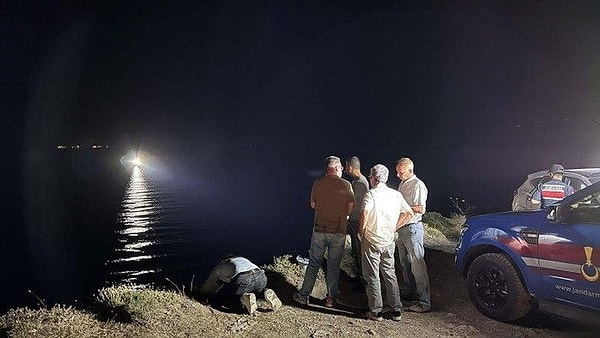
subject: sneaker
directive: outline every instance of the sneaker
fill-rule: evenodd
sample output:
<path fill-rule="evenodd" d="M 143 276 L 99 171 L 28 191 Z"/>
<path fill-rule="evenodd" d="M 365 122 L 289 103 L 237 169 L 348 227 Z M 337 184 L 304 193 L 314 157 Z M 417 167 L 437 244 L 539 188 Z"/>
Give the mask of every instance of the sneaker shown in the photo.
<path fill-rule="evenodd" d="M 335 298 L 333 297 L 326 297 L 325 302 L 325 306 L 329 308 L 333 308 L 336 304 L 337 302 Z"/>
<path fill-rule="evenodd" d="M 273 290 L 266 288 L 264 292 L 264 296 L 269 305 L 273 311 L 276 311 L 281 307 L 282 303 L 277 296 Z"/>
<path fill-rule="evenodd" d="M 381 321 L 383 320 L 382 313 L 380 312 L 376 314 L 370 311 L 367 311 L 365 316 L 366 316 L 367 319 L 375 321 Z"/>
<path fill-rule="evenodd" d="M 428 312 L 432 309 L 431 308 L 430 306 L 426 306 L 422 304 L 416 304 L 416 305 L 409 306 L 407 310 L 412 312 L 423 313 Z"/>
<path fill-rule="evenodd" d="M 293 299 L 297 302 L 303 305 L 308 305 L 309 303 L 309 299 L 310 298 L 306 297 L 301 296 L 298 292 L 293 294 Z"/>
<path fill-rule="evenodd" d="M 242 304 L 246 309 L 250 315 L 253 315 L 254 313 L 257 309 L 256 296 L 252 293 L 244 293 L 241 297 L 240 299 Z"/>
<path fill-rule="evenodd" d="M 400 321 L 402 317 L 402 315 L 401 311 L 393 311 L 391 312 L 392 318 L 392 320 L 395 321 Z"/>

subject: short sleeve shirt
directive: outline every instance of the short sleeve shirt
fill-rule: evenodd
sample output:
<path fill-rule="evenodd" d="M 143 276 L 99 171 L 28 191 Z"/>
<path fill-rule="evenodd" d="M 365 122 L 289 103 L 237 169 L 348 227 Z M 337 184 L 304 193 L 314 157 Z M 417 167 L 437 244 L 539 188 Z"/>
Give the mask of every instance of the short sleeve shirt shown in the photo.
<path fill-rule="evenodd" d="M 370 190 L 365 194 L 363 208 L 365 212 L 365 239 L 373 246 L 380 249 L 386 247 L 394 242 L 394 235 L 399 217 L 402 212 L 411 212 L 411 207 L 405 200 L 400 192 L 390 188 L 383 184 L 379 184 L 378 186 Z"/>
<path fill-rule="evenodd" d="M 347 226 L 348 204 L 355 202 L 354 194 L 350 182 L 337 176 L 325 176 L 316 180 L 313 184 L 311 192 L 311 202 L 315 203 L 314 231 L 325 233 L 334 233 L 347 234 Z"/>
<path fill-rule="evenodd" d="M 404 181 L 400 182 L 398 189 L 401 193 L 406 201 L 410 206 L 415 206 L 420 205 L 426 208 L 426 202 L 428 194 L 428 190 L 424 183 L 414 175 L 412 177 Z M 422 214 L 415 212 L 409 223 L 415 223 L 420 222 L 422 218 Z"/>
<path fill-rule="evenodd" d="M 369 184 L 364 176 L 361 175 L 360 177 L 352 181 L 352 188 L 354 192 L 356 203 L 350 215 L 349 221 L 358 222 L 362 208 L 362 204 L 364 196 L 369 189 Z"/>

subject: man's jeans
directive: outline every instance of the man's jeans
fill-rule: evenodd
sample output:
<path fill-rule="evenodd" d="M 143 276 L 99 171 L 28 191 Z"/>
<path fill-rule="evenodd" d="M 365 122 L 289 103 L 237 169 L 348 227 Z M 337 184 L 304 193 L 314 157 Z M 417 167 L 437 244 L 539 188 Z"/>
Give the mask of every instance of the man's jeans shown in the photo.
<path fill-rule="evenodd" d="M 250 293 L 255 293 L 260 297 L 267 284 L 267 277 L 262 269 L 257 269 L 255 270 L 241 273 L 234 277 L 230 283 L 225 283 L 217 293 L 210 296 L 210 303 L 219 306 L 231 309 L 242 310 L 242 307 L 240 301 L 240 296 L 247 292 Z"/>
<path fill-rule="evenodd" d="M 430 296 L 430 287 L 426 264 L 424 258 L 425 252 L 423 242 L 424 230 L 422 222 L 411 223 L 404 226 L 398 230 L 397 249 L 402 270 L 403 279 L 402 296 L 418 295 L 419 303 L 427 307 L 431 307 Z"/>
<path fill-rule="evenodd" d="M 365 241 L 361 249 L 361 253 L 363 272 L 363 277 L 366 281 L 366 288 L 369 310 L 374 313 L 378 313 L 382 311 L 384 303 L 382 297 L 380 275 L 383 279 L 383 283 L 385 288 L 386 305 L 390 307 L 392 311 L 402 311 L 402 305 L 394 264 L 394 258 L 395 244 L 393 243 L 381 249 L 375 248 Z"/>
<path fill-rule="evenodd" d="M 322 263 L 326 250 L 328 251 L 326 281 L 327 287 L 327 296 L 336 297 L 338 293 L 338 285 L 340 273 L 340 266 L 345 244 L 346 234 L 330 233 L 322 233 L 313 231 L 311 241 L 309 263 L 306 270 L 302 287 L 299 291 L 300 296 L 308 298 L 312 291 L 316 280 L 317 275 Z"/>
<path fill-rule="evenodd" d="M 267 277 L 262 269 L 258 269 L 250 271 L 241 273 L 235 277 L 235 285 L 237 285 L 237 289 L 235 293 L 238 297 L 246 293 L 259 293 L 265 289 L 267 284 Z"/>

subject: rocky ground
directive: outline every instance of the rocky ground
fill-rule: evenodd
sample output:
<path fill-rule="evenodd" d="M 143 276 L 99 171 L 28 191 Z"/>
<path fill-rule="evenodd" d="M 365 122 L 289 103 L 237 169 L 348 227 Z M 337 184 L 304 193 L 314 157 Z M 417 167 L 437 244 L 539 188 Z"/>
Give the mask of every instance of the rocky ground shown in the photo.
<path fill-rule="evenodd" d="M 480 337 L 503 336 L 535 337 L 600 336 L 600 327 L 591 327 L 536 312 L 515 323 L 503 323 L 489 319 L 478 312 L 469 299 L 464 279 L 454 268 L 453 244 L 445 239 L 435 240 L 429 238 L 426 256 L 431 284 L 432 311 L 424 314 L 404 312 L 401 321 L 397 322 L 384 315 L 384 321 L 376 322 L 364 319 L 361 311 L 366 305 L 366 297 L 356 278 L 352 278 L 352 262 L 345 258 L 341 278 L 339 304 L 334 308 L 324 307 L 325 288 L 323 272 L 320 272 L 309 306 L 302 306 L 292 300 L 292 295 L 302 283 L 305 268 L 291 256 L 277 257 L 273 264 L 265 267 L 270 288 L 274 289 L 284 304 L 277 312 L 271 311 L 264 301 L 259 301 L 259 308 L 254 315 L 203 304 L 180 293 L 160 291 L 126 291 L 129 301 L 139 309 L 144 309 L 135 321 L 121 321 L 115 315 L 99 316 L 96 312 L 82 311 L 69 307 L 55 307 L 51 309 L 16 309 L 0 317 L 0 336 L 31 337 L 264 337 L 363 337 L 367 336 L 388 337 L 418 336 L 422 337 L 445 336 Z M 119 305 L 112 310 L 121 310 Z"/>
<path fill-rule="evenodd" d="M 278 312 L 272 312 L 266 308 L 266 304 L 260 304 L 261 308 L 253 316 L 223 312 L 213 310 L 214 318 L 212 325 L 227 325 L 223 333 L 242 336 L 292 336 L 315 337 L 340 336 L 487 336 L 565 336 L 598 335 L 597 329 L 539 313 L 535 313 L 516 323 L 504 323 L 492 320 L 479 313 L 470 301 L 465 285 L 465 281 L 454 268 L 454 256 L 448 252 L 428 248 L 426 255 L 430 275 L 432 296 L 432 312 L 423 314 L 404 312 L 400 323 L 387 318 L 380 322 L 369 321 L 363 318 L 360 309 L 366 306 L 366 296 L 354 278 L 342 272 L 340 304 L 334 309 L 324 307 L 324 301 L 318 298 L 324 297 L 324 290 L 316 289 L 308 307 L 296 304 L 291 296 L 302 281 L 297 277 L 292 281 L 288 278 L 282 278 L 281 274 L 268 272 L 270 287 L 276 291 L 284 304 Z"/>

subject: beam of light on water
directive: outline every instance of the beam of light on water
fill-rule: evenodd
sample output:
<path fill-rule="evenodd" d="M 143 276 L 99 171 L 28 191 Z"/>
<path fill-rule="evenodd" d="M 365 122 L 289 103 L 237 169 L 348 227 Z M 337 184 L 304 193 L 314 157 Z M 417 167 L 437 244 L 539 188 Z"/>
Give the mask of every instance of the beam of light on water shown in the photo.
<path fill-rule="evenodd" d="M 118 256 L 108 262 L 113 266 L 112 275 L 117 277 L 120 282 L 136 282 L 138 277 L 154 273 L 160 270 L 144 267 L 142 263 L 152 261 L 157 255 L 151 252 L 156 242 L 153 238 L 153 232 L 161 214 L 161 209 L 154 191 L 148 182 L 140 166 L 134 166 L 132 172 L 127 189 L 121 204 L 121 210 L 118 221 L 123 228 L 116 230 L 119 247 L 114 249 Z"/>

